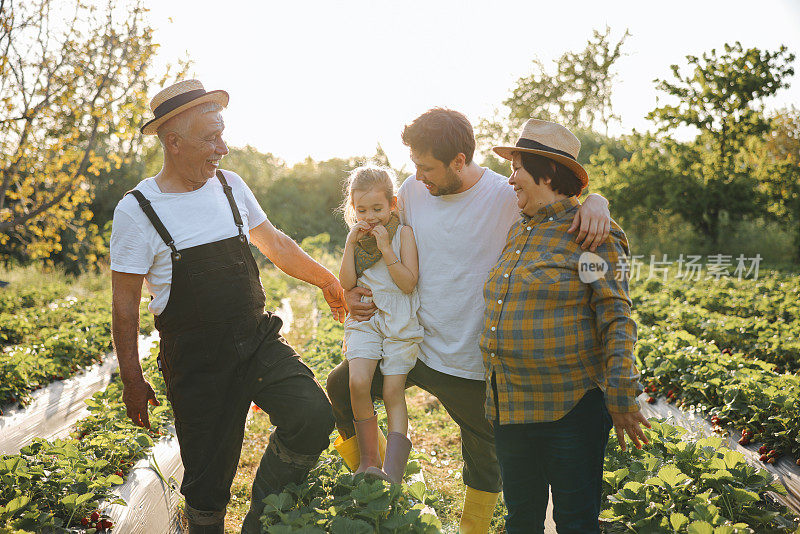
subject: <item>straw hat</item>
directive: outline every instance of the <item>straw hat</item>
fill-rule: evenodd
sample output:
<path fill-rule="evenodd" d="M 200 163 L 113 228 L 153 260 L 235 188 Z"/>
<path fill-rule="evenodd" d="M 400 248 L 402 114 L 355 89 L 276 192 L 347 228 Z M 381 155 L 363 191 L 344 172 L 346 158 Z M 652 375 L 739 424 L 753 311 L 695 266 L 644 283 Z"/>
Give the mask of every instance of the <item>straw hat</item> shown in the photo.
<path fill-rule="evenodd" d="M 564 126 L 553 122 L 536 119 L 529 119 L 524 126 L 521 136 L 514 147 L 493 147 L 493 151 L 504 159 L 511 160 L 513 152 L 521 152 L 537 154 L 551 159 L 564 165 L 574 172 L 584 187 L 588 182 L 588 175 L 586 171 L 576 160 L 581 146 L 580 142 L 574 134 Z"/>
<path fill-rule="evenodd" d="M 199 80 L 190 79 L 179 82 L 162 90 L 151 100 L 150 105 L 154 118 L 142 126 L 141 131 L 144 135 L 152 135 L 157 133 L 157 129 L 167 120 L 185 110 L 206 102 L 217 102 L 223 107 L 227 106 L 229 99 L 228 92 L 221 90 L 217 90 L 206 92 L 202 84 Z"/>

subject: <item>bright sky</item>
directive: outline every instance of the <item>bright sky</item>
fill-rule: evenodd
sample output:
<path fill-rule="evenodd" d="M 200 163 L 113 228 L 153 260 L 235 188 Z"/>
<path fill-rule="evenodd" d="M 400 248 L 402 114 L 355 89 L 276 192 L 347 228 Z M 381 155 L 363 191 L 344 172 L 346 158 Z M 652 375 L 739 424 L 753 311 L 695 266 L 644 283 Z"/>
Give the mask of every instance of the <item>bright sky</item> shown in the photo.
<path fill-rule="evenodd" d="M 610 26 L 616 39 L 628 28 L 632 34 L 624 48 L 628 55 L 617 62 L 618 80 L 613 98 L 614 110 L 622 119 L 621 131 L 649 129 L 644 115 L 657 105 L 653 78 L 669 76 L 669 64 L 684 64 L 686 54 L 699 55 L 726 42 L 741 41 L 743 46 L 774 50 L 783 43 L 800 56 L 800 4 L 797 0 L 729 1 L 674 0 L 670 2 L 615 1 L 547 2 L 498 0 L 486 1 L 458 0 L 249 1 L 149 0 L 150 20 L 156 30 L 160 61 L 169 62 L 187 54 L 194 60 L 193 73 L 208 89 L 226 89 L 232 98 L 225 114 L 227 142 L 238 147 L 249 144 L 292 163 L 310 156 L 316 159 L 372 155 L 380 142 L 394 167 L 410 166 L 406 149 L 399 140 L 403 125 L 434 105 L 462 110 L 474 124 L 502 103 L 519 77 L 531 74 L 533 57 L 550 64 L 565 51 L 582 49 L 594 30 Z M 796 60 L 792 87 L 769 101 L 769 107 L 800 104 L 800 60 Z"/>

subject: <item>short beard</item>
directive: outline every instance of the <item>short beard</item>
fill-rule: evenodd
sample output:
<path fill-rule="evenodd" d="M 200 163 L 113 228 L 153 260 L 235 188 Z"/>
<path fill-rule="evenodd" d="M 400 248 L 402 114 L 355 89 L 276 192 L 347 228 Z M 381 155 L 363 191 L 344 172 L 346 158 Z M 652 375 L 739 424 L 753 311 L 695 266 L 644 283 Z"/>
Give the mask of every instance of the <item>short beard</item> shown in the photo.
<path fill-rule="evenodd" d="M 453 194 L 463 187 L 463 182 L 459 174 L 447 166 L 445 177 L 447 182 L 442 186 L 437 186 L 435 192 L 431 192 L 431 196 L 441 196 Z"/>

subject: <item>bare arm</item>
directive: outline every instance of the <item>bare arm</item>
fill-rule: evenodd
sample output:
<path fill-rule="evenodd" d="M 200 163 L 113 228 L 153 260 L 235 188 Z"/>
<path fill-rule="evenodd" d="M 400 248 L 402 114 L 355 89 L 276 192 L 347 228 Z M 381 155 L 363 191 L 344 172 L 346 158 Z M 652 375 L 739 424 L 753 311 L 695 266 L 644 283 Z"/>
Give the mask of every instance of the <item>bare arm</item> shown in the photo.
<path fill-rule="evenodd" d="M 340 322 L 344 321 L 346 313 L 343 291 L 336 276 L 305 253 L 295 241 L 276 229 L 268 220 L 258 226 L 250 230 L 250 238 L 259 250 L 282 271 L 293 277 L 312 284 L 320 288 L 335 318 Z"/>
<path fill-rule="evenodd" d="M 355 247 L 358 240 L 365 235 L 369 228 L 368 224 L 361 222 L 357 222 L 351 229 L 347 236 L 339 275 L 339 279 L 343 287 L 347 291 L 352 290 L 357 284 L 357 275 L 355 265 Z"/>
<path fill-rule="evenodd" d="M 123 384 L 123 400 L 126 405 L 128 415 L 135 424 L 150 428 L 147 404 L 159 405 L 152 386 L 144 379 L 139 359 L 138 342 L 139 320 L 139 306 L 144 275 L 117 272 L 112 270 L 112 337 L 120 369 L 120 374 Z"/>
<path fill-rule="evenodd" d="M 608 200 L 601 195 L 592 192 L 584 201 L 575 216 L 572 224 L 568 230 L 568 233 L 572 233 L 576 230 L 580 229 L 575 241 L 581 243 L 581 247 L 585 250 L 588 248 L 593 251 L 608 238 L 611 226 L 611 218 L 609 208 Z"/>
<path fill-rule="evenodd" d="M 384 251 L 382 251 L 384 258 L 388 267 L 389 273 L 395 283 L 404 293 L 408 294 L 412 293 L 417 284 L 419 268 L 418 267 L 418 253 L 412 229 L 408 226 L 404 226 L 401 230 L 401 247 L 399 260 L 390 246 Z"/>

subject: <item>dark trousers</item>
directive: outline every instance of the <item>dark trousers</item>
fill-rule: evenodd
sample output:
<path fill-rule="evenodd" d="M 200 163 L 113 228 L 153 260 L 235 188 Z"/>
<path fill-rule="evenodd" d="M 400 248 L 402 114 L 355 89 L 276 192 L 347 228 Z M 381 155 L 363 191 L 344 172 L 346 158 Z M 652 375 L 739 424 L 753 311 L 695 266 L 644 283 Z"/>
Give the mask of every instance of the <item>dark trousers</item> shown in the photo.
<path fill-rule="evenodd" d="M 162 336 L 161 357 L 169 398 L 175 413 L 177 435 L 185 471 L 181 489 L 188 506 L 202 511 L 224 511 L 230 498 L 230 489 L 240 458 L 246 418 L 252 401 L 268 414 L 275 428 L 261 464 L 269 464 L 268 473 L 260 483 L 259 492 L 263 494 L 278 491 L 288 482 L 300 482 L 329 443 L 329 436 L 334 424 L 329 400 L 312 372 L 289 345 L 276 334 L 264 336 L 252 330 L 252 325 L 222 325 L 209 330 L 182 333 L 177 336 Z M 263 316 L 258 331 L 274 330 L 273 319 Z"/>
<path fill-rule="evenodd" d="M 419 360 L 407 376 L 406 387 L 417 386 L 437 397 L 450 416 L 460 426 L 462 445 L 462 455 L 464 460 L 463 479 L 466 485 L 478 490 L 496 493 L 500 491 L 502 486 L 491 427 L 485 415 L 486 382 L 482 380 L 473 380 L 456 377 L 432 369 Z M 327 380 L 327 390 L 332 404 L 338 430 L 345 439 L 355 435 L 349 387 L 349 369 L 347 360 L 344 360 L 331 372 Z M 383 378 L 380 372 L 376 372 L 371 385 L 372 398 L 381 398 Z"/>
<path fill-rule="evenodd" d="M 501 425 L 494 423 L 495 442 L 503 480 L 505 502 L 509 512 L 506 518 L 506 530 L 509 534 L 522 533 L 543 533 L 546 510 L 549 498 L 548 489 L 552 492 L 554 520 L 559 534 L 582 534 L 599 533 L 598 517 L 600 512 L 604 456 L 612 421 L 600 389 L 596 388 L 586 393 L 576 406 L 562 418 L 554 422 Z"/>

